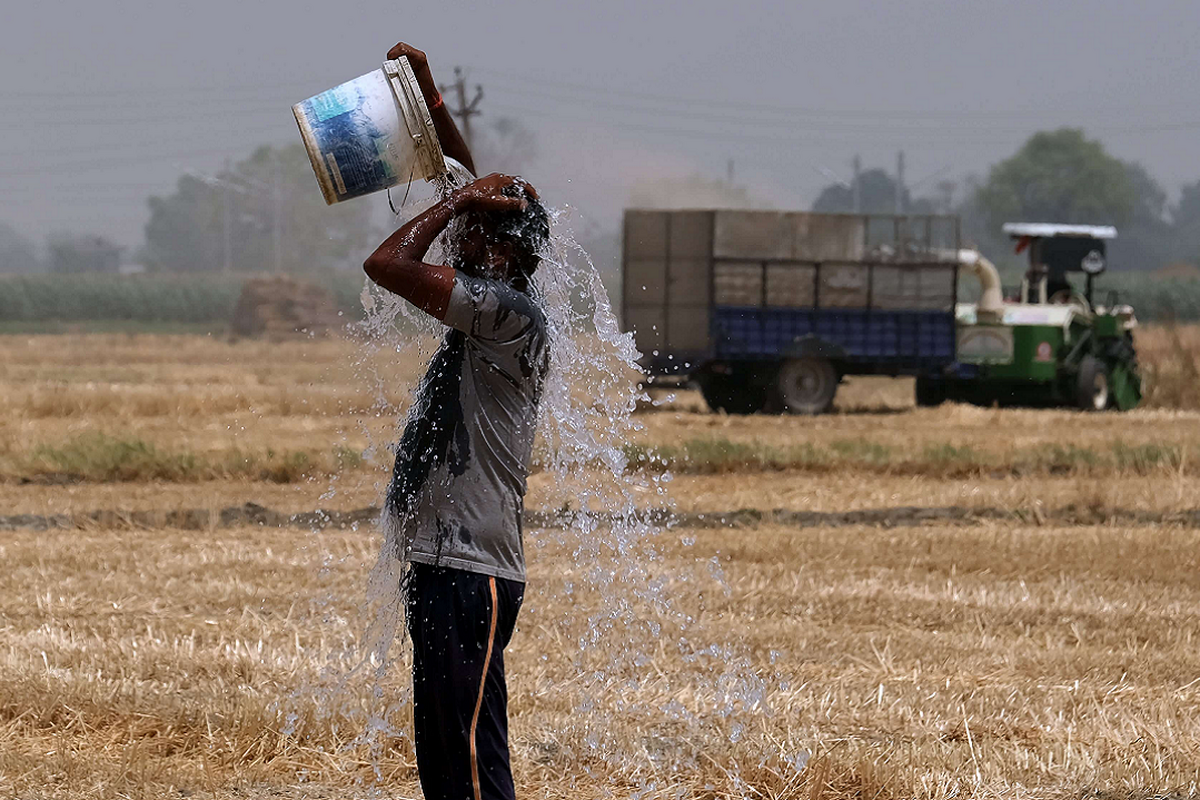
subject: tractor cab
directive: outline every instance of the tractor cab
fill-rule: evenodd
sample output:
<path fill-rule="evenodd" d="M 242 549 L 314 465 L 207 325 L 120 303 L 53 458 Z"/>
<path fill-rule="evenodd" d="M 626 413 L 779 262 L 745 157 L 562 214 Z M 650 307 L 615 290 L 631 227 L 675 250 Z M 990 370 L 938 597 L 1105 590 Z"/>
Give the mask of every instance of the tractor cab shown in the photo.
<path fill-rule="evenodd" d="M 1022 223 L 1005 223 L 1002 230 L 1017 242 L 1016 253 L 1028 251 L 1029 267 L 1022 281 L 1019 302 L 1027 304 L 1077 304 L 1090 314 L 1094 305 L 1094 283 L 1096 276 L 1104 272 L 1107 266 L 1106 241 L 1116 237 L 1116 228 L 1109 226 Z M 1086 277 L 1082 293 L 1073 285 L 1069 275 L 1082 272 Z"/>

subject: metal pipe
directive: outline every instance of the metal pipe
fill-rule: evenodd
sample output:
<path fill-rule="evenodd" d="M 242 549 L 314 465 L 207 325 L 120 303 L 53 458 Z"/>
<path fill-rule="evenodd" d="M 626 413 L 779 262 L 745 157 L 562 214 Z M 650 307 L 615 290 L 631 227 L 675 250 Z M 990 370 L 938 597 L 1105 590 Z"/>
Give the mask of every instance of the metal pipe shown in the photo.
<path fill-rule="evenodd" d="M 971 271 L 980 281 L 982 291 L 977 307 L 977 316 L 982 319 L 986 318 L 997 322 L 1003 317 L 1003 298 L 1000 278 L 997 269 L 989 260 L 975 249 L 960 249 L 957 254 L 960 265 Z"/>

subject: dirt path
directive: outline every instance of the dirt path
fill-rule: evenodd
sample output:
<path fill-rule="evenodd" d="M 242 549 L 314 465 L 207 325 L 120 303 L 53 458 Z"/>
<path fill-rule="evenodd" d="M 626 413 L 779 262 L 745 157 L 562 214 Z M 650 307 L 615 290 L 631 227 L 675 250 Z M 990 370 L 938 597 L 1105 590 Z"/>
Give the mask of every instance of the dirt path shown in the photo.
<path fill-rule="evenodd" d="M 856 526 L 891 527 L 970 525 L 1007 522 L 1019 525 L 1092 526 L 1097 525 L 1147 526 L 1164 524 L 1200 529 L 1200 509 L 1164 512 L 1113 508 L 1100 509 L 1070 505 L 1058 508 L 1008 509 L 989 507 L 943 506 L 899 506 L 835 512 L 749 509 L 682 513 L 653 508 L 644 512 L 657 523 L 667 527 L 705 528 L 774 526 L 807 528 Z M 241 506 L 163 510 L 136 510 L 99 509 L 75 514 L 30 514 L 0 515 L 0 531 L 84 528 L 163 528 L 197 530 L 251 526 L 321 530 L 373 530 L 381 509 L 371 506 L 350 510 L 318 510 L 288 514 L 249 501 Z M 569 525 L 572 515 L 534 510 L 525 514 L 526 525 L 531 528 L 555 528 Z"/>

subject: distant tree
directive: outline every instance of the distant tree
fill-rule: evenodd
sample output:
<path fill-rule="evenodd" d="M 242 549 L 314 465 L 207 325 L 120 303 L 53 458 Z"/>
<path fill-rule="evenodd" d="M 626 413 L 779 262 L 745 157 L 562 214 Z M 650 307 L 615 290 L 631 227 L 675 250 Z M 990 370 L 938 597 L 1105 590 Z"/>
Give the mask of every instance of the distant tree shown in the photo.
<path fill-rule="evenodd" d="M 1053 131 L 1036 133 L 1012 157 L 993 166 L 974 199 L 992 229 L 997 230 L 1007 221 L 1030 221 L 1124 225 L 1133 219 L 1138 202 L 1138 192 L 1127 165 L 1107 154 L 1100 143 L 1086 138 L 1082 130 L 1066 128 Z"/>
<path fill-rule="evenodd" d="M 999 226 L 994 226 L 990 216 L 980 203 L 981 189 L 984 180 L 978 175 L 972 174 L 965 178 L 963 186 L 963 198 L 952 211 L 960 217 L 962 242 L 965 246 L 977 248 L 998 266 L 1008 277 L 1023 271 L 1024 257 L 1016 255 L 1012 244 L 1003 234 Z"/>
<path fill-rule="evenodd" d="M 1172 223 L 1175 236 L 1173 258 L 1179 261 L 1194 264 L 1200 264 L 1200 181 L 1182 186 L 1179 202 L 1171 210 Z"/>
<path fill-rule="evenodd" d="M 1166 193 L 1141 165 L 1135 162 L 1124 163 L 1127 180 L 1132 190 L 1132 207 L 1124 224 L 1119 227 L 1117 238 L 1108 244 L 1109 261 L 1114 269 L 1154 270 L 1165 266 L 1174 258 L 1176 234 L 1169 217 Z"/>
<path fill-rule="evenodd" d="M 986 179 L 975 187 L 959 210 L 970 237 L 982 243 L 1001 243 L 1000 229 L 1004 222 L 1025 221 L 1116 225 L 1119 237 L 1109 245 L 1110 261 L 1119 269 L 1155 269 L 1168 263 L 1175 249 L 1175 233 L 1168 212 L 1166 192 L 1139 163 L 1122 161 L 1108 154 L 1100 142 L 1087 139 L 1082 130 L 1066 128 L 1034 134 L 1012 157 L 993 166 Z"/>
<path fill-rule="evenodd" d="M 221 194 L 204 181 L 189 174 L 178 178 L 175 194 L 165 197 L 153 196 L 148 200 L 151 214 L 145 229 L 146 245 L 139 254 L 149 269 L 179 272 L 191 272 L 217 270 L 222 268 L 222 223 Z"/>
<path fill-rule="evenodd" d="M 43 266 L 33 243 L 10 226 L 0 222 L 0 273 L 18 273 L 37 272 L 42 270 Z"/>
<path fill-rule="evenodd" d="M 896 181 L 883 169 L 864 169 L 858 177 L 860 213 L 896 213 Z M 854 189 L 846 184 L 831 184 L 822 189 L 811 209 L 821 213 L 854 213 Z M 904 196 L 904 213 L 937 213 L 934 201 L 923 198 L 914 199 L 905 187 Z"/>
<path fill-rule="evenodd" d="M 279 265 L 284 272 L 308 271 L 356 265 L 374 245 L 378 234 L 372 223 L 371 199 L 361 198 L 330 206 L 325 205 L 304 147 L 298 144 L 279 148 L 261 147 L 245 160 L 210 178 L 194 175 L 182 175 L 172 196 L 150 198 L 151 217 L 145 229 L 146 243 L 140 254 L 150 269 L 166 271 L 217 271 L 224 268 L 226 220 L 229 224 L 231 266 L 234 271 L 271 271 L 276 263 L 275 227 L 278 223 Z"/>
<path fill-rule="evenodd" d="M 896 212 L 896 181 L 884 169 L 873 168 L 862 171 L 859 177 L 860 199 L 860 213 L 875 214 L 892 214 Z M 854 195 L 852 187 L 843 183 L 836 183 L 825 187 L 814 202 L 812 211 L 822 213 L 854 213 Z M 922 198 L 914 200 L 906 187 L 903 194 L 903 206 L 906 214 L 927 214 L 936 213 L 933 201 Z"/>
<path fill-rule="evenodd" d="M 57 273 L 83 273 L 87 272 L 116 274 L 119 270 L 123 248 L 101 236 L 87 235 L 57 234 L 49 239 L 48 243 L 50 271 Z"/>

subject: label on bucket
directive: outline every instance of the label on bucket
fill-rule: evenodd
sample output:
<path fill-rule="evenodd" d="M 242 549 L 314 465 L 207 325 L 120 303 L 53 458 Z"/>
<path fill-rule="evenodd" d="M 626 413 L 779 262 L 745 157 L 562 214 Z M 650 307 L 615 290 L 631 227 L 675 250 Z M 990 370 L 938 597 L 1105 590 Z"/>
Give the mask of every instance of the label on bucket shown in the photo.
<path fill-rule="evenodd" d="M 307 101 L 317 122 L 324 122 L 329 119 L 345 114 L 357 109 L 360 104 L 360 97 L 350 84 L 345 84 L 316 96 Z"/>

